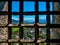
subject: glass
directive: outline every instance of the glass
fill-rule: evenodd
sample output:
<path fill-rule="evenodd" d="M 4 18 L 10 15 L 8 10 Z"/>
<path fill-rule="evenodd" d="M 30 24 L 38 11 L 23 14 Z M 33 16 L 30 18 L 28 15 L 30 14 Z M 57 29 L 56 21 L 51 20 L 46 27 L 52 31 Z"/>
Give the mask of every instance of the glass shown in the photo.
<path fill-rule="evenodd" d="M 39 5 L 38 10 L 41 11 L 46 11 L 46 2 L 38 2 L 38 7 Z"/>
<path fill-rule="evenodd" d="M 11 43 L 11 45 L 19 45 L 19 43 Z"/>
<path fill-rule="evenodd" d="M 23 43 L 23 45 L 36 45 L 33 43 Z"/>
<path fill-rule="evenodd" d="M 47 23 L 46 16 L 47 15 L 39 15 L 39 24 L 46 24 Z"/>
<path fill-rule="evenodd" d="M 24 27 L 23 30 L 23 39 L 35 39 L 35 29 L 34 28 L 30 28 Z"/>
<path fill-rule="evenodd" d="M 14 39 L 19 39 L 19 28 L 14 28 L 13 26 L 12 31 L 12 33 L 11 38 Z"/>
<path fill-rule="evenodd" d="M 26 24 L 34 24 L 35 22 L 35 15 L 24 15 L 23 18 L 23 23 Z"/>
<path fill-rule="evenodd" d="M 47 43 L 39 43 L 39 45 L 47 45 Z"/>
<path fill-rule="evenodd" d="M 12 15 L 12 23 L 13 25 L 16 24 L 18 25 L 19 23 L 19 19 L 20 21 L 19 17 L 20 19 L 19 15 Z"/>
<path fill-rule="evenodd" d="M 60 15 L 52 15 L 52 24 L 60 24 Z"/>
<path fill-rule="evenodd" d="M 39 28 L 39 39 L 46 39 L 46 33 L 47 29 L 45 28 Z"/>
<path fill-rule="evenodd" d="M 20 4 L 20 2 L 18 1 L 12 1 L 12 12 L 19 12 Z"/>
<path fill-rule="evenodd" d="M 53 11 L 53 2 L 50 2 L 50 11 Z"/>
<path fill-rule="evenodd" d="M 24 7 L 23 8 L 24 12 L 28 12 L 35 11 L 35 6 L 34 8 L 35 2 L 31 1 L 32 2 L 28 1 L 24 1 Z"/>
<path fill-rule="evenodd" d="M 50 39 L 60 39 L 60 28 L 51 28 L 50 31 Z"/>

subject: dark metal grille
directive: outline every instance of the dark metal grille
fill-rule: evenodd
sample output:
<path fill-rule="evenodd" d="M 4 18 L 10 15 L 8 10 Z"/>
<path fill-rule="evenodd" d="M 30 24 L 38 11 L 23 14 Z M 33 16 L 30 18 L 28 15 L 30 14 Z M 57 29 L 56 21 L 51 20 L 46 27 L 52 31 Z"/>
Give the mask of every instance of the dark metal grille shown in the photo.
<path fill-rule="evenodd" d="M 27 0 L 30 1 L 34 1 L 35 3 L 35 12 L 23 12 L 23 1 L 28 1 L 26 0 L 20 0 L 20 8 L 19 11 L 21 12 L 11 12 L 11 6 L 12 0 L 9 0 L 8 3 L 8 9 L 9 7 L 8 12 L 1 12 L 0 10 L 0 15 L 8 15 L 8 25 L 4 26 L 0 26 L 1 27 L 8 27 L 8 39 L 9 40 L 0 42 L 1 43 L 8 43 L 8 45 L 11 45 L 11 43 L 20 43 L 18 44 L 23 45 L 23 43 L 34 43 L 36 45 L 40 45 L 38 44 L 42 42 L 37 42 L 39 39 L 39 28 L 47 28 L 47 32 L 46 36 L 47 36 L 46 40 L 41 43 L 46 42 L 48 44 L 46 45 L 50 45 L 50 43 L 60 43 L 60 39 L 50 39 L 50 28 L 60 28 L 60 24 L 50 24 L 50 17 L 51 13 L 52 15 L 56 14 L 60 14 L 60 11 L 50 11 L 50 6 L 49 2 L 54 2 L 52 3 L 57 2 L 59 1 L 55 0 L 57 1 L 53 0 L 48 1 L 50 0 Z M 35 40 L 29 40 L 31 41 L 27 40 L 23 40 L 23 27 L 32 27 L 35 28 Z M 24 25 L 23 22 L 23 15 L 35 15 L 35 24 L 33 25 L 26 25 L 28 26 Z M 40 26 L 37 24 L 39 20 L 38 17 L 39 19 L 38 15 L 41 14 L 42 15 L 43 14 L 47 14 L 47 24 L 44 26 Z M 12 23 L 11 22 L 12 19 L 11 18 L 12 14 L 17 15 L 21 16 L 20 17 L 20 21 L 18 26 L 7 26 Z M 18 27 L 19 29 L 19 39 L 11 39 L 11 35 L 12 31 L 11 32 L 12 27 Z M 41 1 L 42 3 L 42 1 L 46 2 L 46 5 L 47 9 L 46 7 L 47 11 L 38 11 L 38 2 Z M 15 0 L 18 1 L 19 1 L 19 0 Z M 23 26 L 21 25 L 23 24 Z M 6 1 L 7 0 L 5 0 L 5 1 Z M 53 4 L 53 6 L 54 6 L 54 5 Z"/>

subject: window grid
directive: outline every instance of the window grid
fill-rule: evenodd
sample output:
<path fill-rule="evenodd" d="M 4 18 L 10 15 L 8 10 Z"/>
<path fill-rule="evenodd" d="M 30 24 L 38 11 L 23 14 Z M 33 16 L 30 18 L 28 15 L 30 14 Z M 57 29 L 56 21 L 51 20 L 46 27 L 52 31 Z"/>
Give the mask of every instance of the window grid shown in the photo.
<path fill-rule="evenodd" d="M 49 45 L 50 45 L 51 42 L 53 42 L 57 43 L 55 42 L 59 43 L 60 41 L 60 39 L 50 39 L 50 28 L 56 28 L 60 28 L 60 25 L 60 24 L 50 24 L 50 14 L 60 14 L 59 11 L 49 11 L 50 9 L 48 0 L 46 2 L 47 11 L 43 12 L 45 11 L 41 12 L 43 11 L 39 12 L 38 9 L 38 0 L 35 0 L 35 12 L 23 12 L 23 2 L 24 1 L 20 0 L 20 7 L 19 11 L 21 12 L 11 12 L 11 8 L 8 9 L 8 12 L 0 12 L 1 16 L 2 14 L 7 15 L 8 14 L 8 25 L 5 26 L 0 26 L 1 27 L 8 27 L 8 39 L 9 40 L 5 41 L 0 42 L 1 43 L 2 43 L 6 42 L 4 43 L 8 42 L 8 45 L 12 45 L 10 44 L 14 42 L 10 41 L 10 42 L 8 41 L 11 40 L 11 27 L 19 27 L 19 32 L 20 36 L 19 34 L 20 39 L 17 41 L 13 41 L 16 42 L 20 43 L 20 45 L 23 45 L 24 41 L 24 39 L 22 43 L 21 40 L 23 37 L 23 27 L 34 27 L 35 29 L 35 40 L 31 42 L 30 40 L 30 42 L 28 41 L 25 43 L 29 43 L 27 42 L 31 43 L 35 43 L 35 45 L 39 45 L 38 41 L 37 43 L 39 36 L 39 28 L 47 28 L 47 38 L 44 42 L 48 43 L 46 44 Z M 28 15 L 29 14 L 33 15 L 34 13 L 35 17 L 35 24 L 32 26 L 28 26 L 30 25 L 26 26 L 21 26 L 22 23 L 23 25 L 23 15 L 26 15 L 24 14 Z M 20 18 L 20 21 L 22 21 L 18 23 L 21 23 L 17 26 L 8 26 L 10 23 L 11 25 L 11 18 L 12 14 L 16 14 L 14 15 L 19 14 Z M 37 24 L 39 20 L 38 19 L 38 15 L 40 14 L 47 14 L 47 22 L 46 26 L 41 26 L 37 25 Z M 11 6 L 11 2 L 13 1 L 10 0 L 8 2 L 10 8 Z M 26 1 L 28 0 L 24 0 Z M 44 1 L 45 0 L 43 0 L 43 1 Z M 57 2 L 58 2 L 58 1 L 57 0 Z M 59 41 L 58 42 L 58 40 L 59 40 Z M 58 26 L 59 26 L 59 27 L 58 27 Z"/>

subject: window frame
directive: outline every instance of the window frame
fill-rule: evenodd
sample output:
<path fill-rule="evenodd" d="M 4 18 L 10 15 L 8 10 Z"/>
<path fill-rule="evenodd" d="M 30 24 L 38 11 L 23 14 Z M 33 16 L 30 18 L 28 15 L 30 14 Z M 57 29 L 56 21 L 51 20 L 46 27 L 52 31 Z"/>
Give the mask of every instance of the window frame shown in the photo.
<path fill-rule="evenodd" d="M 7 41 L 0 41 L 0 43 L 8 43 L 8 45 L 11 45 L 11 43 L 16 42 L 20 43 L 21 45 L 23 45 L 24 42 L 24 40 L 21 41 L 22 38 L 23 38 L 23 27 L 34 27 L 35 28 L 35 40 L 32 41 L 31 39 L 30 41 L 26 41 L 25 43 L 34 43 L 35 45 L 39 45 L 39 42 L 37 42 L 39 37 L 39 28 L 47 28 L 47 39 L 44 41 L 42 41 L 47 43 L 47 45 L 50 45 L 50 43 L 53 43 L 53 42 L 56 43 L 56 42 L 59 43 L 60 42 L 60 39 L 50 39 L 50 28 L 60 28 L 60 24 L 50 24 L 50 14 L 54 15 L 53 14 L 60 14 L 59 11 L 50 11 L 50 4 L 49 4 L 50 1 L 47 0 L 47 1 L 45 0 L 46 1 L 46 6 L 47 8 L 46 9 L 47 9 L 47 11 L 41 11 L 40 12 L 38 11 L 38 0 L 35 0 L 35 12 L 23 12 L 23 1 L 22 0 L 20 0 L 20 9 L 19 9 L 20 12 L 11 12 L 11 8 L 10 8 L 11 7 L 11 2 L 12 2 L 12 0 L 9 0 L 8 3 L 9 6 L 8 7 L 9 9 L 8 9 L 8 12 L 5 12 L 3 11 L 4 12 L 0 11 L 0 13 L 1 15 L 8 15 L 8 24 L 6 26 L 0 26 L 0 27 L 8 27 L 8 40 Z M 28 25 L 28 26 L 25 25 L 23 26 L 20 25 L 23 24 L 23 15 L 28 15 L 31 14 L 31 15 L 35 15 L 35 24 L 34 25 Z M 11 27 L 19 27 L 19 34 L 21 34 L 19 35 L 20 39 L 17 40 L 14 40 L 12 41 L 12 39 L 11 39 Z M 39 14 L 47 14 L 47 24 L 45 26 L 40 26 L 36 24 L 38 23 L 39 19 L 38 19 L 38 16 Z M 11 17 L 13 13 L 15 16 L 16 14 L 20 16 L 20 21 L 18 26 L 8 26 L 9 24 L 11 24 L 11 20 L 12 20 Z M 58 2 L 57 0 L 53 2 L 54 3 L 54 2 Z M 24 1 L 27 1 L 27 0 L 24 0 Z M 44 0 L 42 0 L 43 2 Z M 55 6 L 53 5 L 53 6 Z M 16 1 L 17 1 L 17 0 Z M 19 0 L 18 0 L 19 1 Z M 30 0 L 29 1 L 30 1 Z M 32 0 L 31 0 L 32 1 Z M 34 0 L 33 1 L 34 1 Z M 52 1 L 52 0 L 51 0 Z M 59 26 L 59 27 L 58 26 Z M 10 41 L 9 41 L 10 40 Z M 58 41 L 59 40 L 59 41 Z"/>

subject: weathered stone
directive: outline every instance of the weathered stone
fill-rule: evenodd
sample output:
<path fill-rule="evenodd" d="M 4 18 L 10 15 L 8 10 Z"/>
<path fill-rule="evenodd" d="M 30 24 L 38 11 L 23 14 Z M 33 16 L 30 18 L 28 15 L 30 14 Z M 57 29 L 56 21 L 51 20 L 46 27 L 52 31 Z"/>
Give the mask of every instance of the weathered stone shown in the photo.
<path fill-rule="evenodd" d="M 7 27 L 3 28 L 3 27 L 2 28 L 0 27 L 0 41 L 6 41 L 8 38 L 8 28 Z M 8 15 L 0 15 L 0 26 L 2 26 L 6 26 L 8 23 Z M 0 2 L 0 11 L 8 11 L 8 2 Z M 9 45 L 6 43 L 0 43 L 0 45 Z"/>

